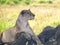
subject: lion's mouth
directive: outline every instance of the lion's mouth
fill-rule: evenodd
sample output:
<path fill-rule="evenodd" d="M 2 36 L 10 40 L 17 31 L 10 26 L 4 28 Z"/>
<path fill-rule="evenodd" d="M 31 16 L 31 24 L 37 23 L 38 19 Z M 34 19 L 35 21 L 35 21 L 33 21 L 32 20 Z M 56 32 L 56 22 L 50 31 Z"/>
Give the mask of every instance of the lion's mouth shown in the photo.
<path fill-rule="evenodd" d="M 33 17 L 29 20 L 34 20 L 34 17 Z"/>

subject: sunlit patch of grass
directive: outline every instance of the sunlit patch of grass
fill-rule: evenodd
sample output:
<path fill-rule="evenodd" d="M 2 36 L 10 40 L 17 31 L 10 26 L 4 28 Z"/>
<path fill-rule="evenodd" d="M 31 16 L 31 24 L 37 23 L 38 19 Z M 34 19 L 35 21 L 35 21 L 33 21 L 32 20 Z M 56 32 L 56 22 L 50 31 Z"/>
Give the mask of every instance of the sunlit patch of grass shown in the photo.
<path fill-rule="evenodd" d="M 51 17 L 48 17 L 48 14 L 47 17 L 46 16 L 45 17 L 43 16 L 42 19 L 39 19 L 36 21 L 37 24 L 35 24 L 35 28 L 34 28 L 35 32 L 37 34 L 41 33 L 43 31 L 44 27 L 46 27 L 46 26 L 52 26 L 52 27 L 55 27 L 60 24 L 59 18 L 60 16 L 59 15 L 52 15 Z M 41 20 L 39 21 L 39 20 Z M 37 30 L 39 30 L 37 31 Z M 41 18 L 41 17 L 40 17 Z M 44 17 L 44 18 L 43 17 Z"/>
<path fill-rule="evenodd" d="M 50 26 L 55 27 L 60 24 L 60 15 L 59 11 L 60 13 L 60 9 L 56 8 L 55 9 L 53 8 L 43 8 L 43 6 L 41 11 L 41 8 L 36 9 L 35 8 L 36 12 L 33 10 L 35 14 L 35 18 L 34 21 L 30 21 L 30 25 L 36 35 L 37 35 L 43 31 L 43 30 L 46 26 Z M 40 11 L 40 12 L 39 13 L 39 11 Z M 33 26 L 33 27 L 32 28 L 32 26 Z"/>
<path fill-rule="evenodd" d="M 6 16 L 5 15 L 5 19 L 0 19 L 0 32 L 2 32 L 9 28 L 13 27 L 15 24 L 16 20 L 18 16 L 16 12 L 15 14 L 13 14 L 9 16 L 10 15 Z"/>
<path fill-rule="evenodd" d="M 0 32 L 6 29 L 7 27 L 6 26 L 6 22 L 8 21 L 0 20 Z"/>

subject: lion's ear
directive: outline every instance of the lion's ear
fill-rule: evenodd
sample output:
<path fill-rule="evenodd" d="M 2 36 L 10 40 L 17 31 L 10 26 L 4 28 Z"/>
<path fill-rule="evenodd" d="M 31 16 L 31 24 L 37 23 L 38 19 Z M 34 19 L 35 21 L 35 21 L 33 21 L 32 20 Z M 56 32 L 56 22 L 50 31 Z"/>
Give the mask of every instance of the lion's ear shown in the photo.
<path fill-rule="evenodd" d="M 28 9 L 29 11 L 31 10 L 29 9 Z"/>

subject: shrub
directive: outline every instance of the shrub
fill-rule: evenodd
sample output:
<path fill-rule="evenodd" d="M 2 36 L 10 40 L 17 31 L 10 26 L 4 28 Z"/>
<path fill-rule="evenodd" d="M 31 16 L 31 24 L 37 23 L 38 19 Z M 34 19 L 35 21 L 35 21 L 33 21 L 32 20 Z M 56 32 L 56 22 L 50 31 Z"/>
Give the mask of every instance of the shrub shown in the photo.
<path fill-rule="evenodd" d="M 24 3 L 28 5 L 33 1 L 30 0 L 25 0 Z"/>
<path fill-rule="evenodd" d="M 7 0 L 0 0 L 0 4 L 4 4 L 6 1 Z"/>
<path fill-rule="evenodd" d="M 3 4 L 18 4 L 23 0 L 0 0 L 0 3 Z"/>
<path fill-rule="evenodd" d="M 52 0 L 40 0 L 39 3 L 52 3 Z"/>

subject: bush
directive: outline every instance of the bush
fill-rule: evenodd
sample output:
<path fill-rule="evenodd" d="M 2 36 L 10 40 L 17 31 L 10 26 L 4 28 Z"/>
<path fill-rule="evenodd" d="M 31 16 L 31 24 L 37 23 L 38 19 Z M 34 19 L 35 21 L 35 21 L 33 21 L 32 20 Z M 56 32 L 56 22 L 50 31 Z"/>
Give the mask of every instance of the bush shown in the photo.
<path fill-rule="evenodd" d="M 22 2 L 22 3 L 27 4 L 27 5 L 32 4 L 33 1 L 31 0 L 0 0 L 0 4 L 18 4 Z M 36 4 L 36 2 L 41 3 L 52 3 L 52 0 L 42 0 L 38 1 L 33 2 Z"/>
<path fill-rule="evenodd" d="M 18 4 L 23 0 L 0 0 L 0 3 L 3 4 Z"/>
<path fill-rule="evenodd" d="M 52 1 L 48 1 L 48 3 L 52 3 Z"/>
<path fill-rule="evenodd" d="M 25 0 L 24 3 L 28 5 L 31 4 L 32 1 L 30 0 Z"/>
<path fill-rule="evenodd" d="M 6 1 L 7 0 L 0 0 L 0 4 L 4 4 Z"/>
<path fill-rule="evenodd" d="M 52 0 L 40 0 L 39 3 L 52 3 Z"/>
<path fill-rule="evenodd" d="M 39 1 L 39 3 L 47 3 L 44 1 Z"/>

